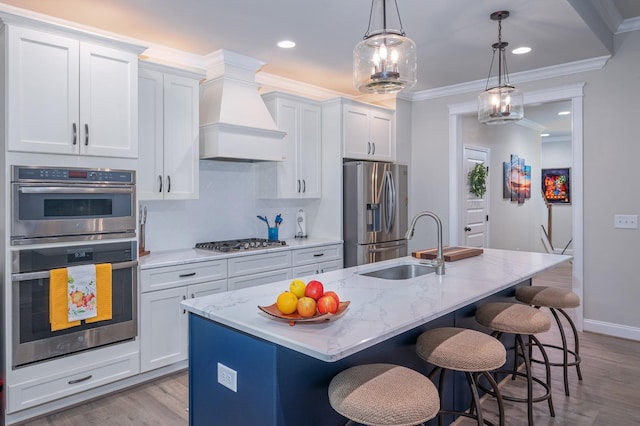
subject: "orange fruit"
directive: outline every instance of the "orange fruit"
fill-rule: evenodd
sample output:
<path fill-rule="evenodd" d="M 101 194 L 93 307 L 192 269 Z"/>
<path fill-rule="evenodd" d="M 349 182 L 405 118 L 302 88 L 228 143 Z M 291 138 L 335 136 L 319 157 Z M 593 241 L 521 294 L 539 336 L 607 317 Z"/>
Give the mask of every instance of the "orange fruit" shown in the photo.
<path fill-rule="evenodd" d="M 298 297 L 294 293 L 288 292 L 283 292 L 278 296 L 276 304 L 277 308 L 284 314 L 290 314 L 296 311 L 297 307 Z"/>

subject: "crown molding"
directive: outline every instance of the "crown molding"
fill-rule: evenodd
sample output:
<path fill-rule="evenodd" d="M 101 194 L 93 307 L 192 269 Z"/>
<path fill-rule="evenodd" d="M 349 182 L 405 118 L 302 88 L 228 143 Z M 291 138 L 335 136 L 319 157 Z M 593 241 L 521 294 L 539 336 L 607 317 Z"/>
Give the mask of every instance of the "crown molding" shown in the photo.
<path fill-rule="evenodd" d="M 511 82 L 515 84 L 541 80 L 578 73 L 602 69 L 604 67 L 611 56 L 607 55 L 599 57 L 557 65 L 530 70 L 509 75 Z M 419 101 L 473 92 L 479 92 L 484 91 L 487 85 L 487 80 L 477 80 L 470 82 L 438 88 L 426 90 L 412 94 L 410 101 Z"/>
<path fill-rule="evenodd" d="M 640 17 L 636 17 L 628 19 L 627 19 L 623 21 L 617 29 L 616 34 L 617 34 L 634 31 L 636 30 L 640 30 Z"/>

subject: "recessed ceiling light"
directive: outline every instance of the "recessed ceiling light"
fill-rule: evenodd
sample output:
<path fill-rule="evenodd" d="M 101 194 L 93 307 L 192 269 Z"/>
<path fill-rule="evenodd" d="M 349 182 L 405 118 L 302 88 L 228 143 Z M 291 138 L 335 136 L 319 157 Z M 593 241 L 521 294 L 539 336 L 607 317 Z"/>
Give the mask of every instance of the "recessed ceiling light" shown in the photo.
<path fill-rule="evenodd" d="M 522 46 L 523 47 L 519 47 L 512 50 L 512 53 L 517 55 L 529 53 L 531 50 L 531 48 L 530 47 Z"/>
<path fill-rule="evenodd" d="M 287 49 L 295 47 L 295 42 L 288 40 L 284 40 L 277 43 L 278 47 Z"/>
<path fill-rule="evenodd" d="M 540 136 L 543 137 L 547 137 L 551 135 L 548 133 L 541 133 Z"/>
<path fill-rule="evenodd" d="M 558 112 L 559 117 L 560 116 L 568 115 L 572 112 L 568 111 L 560 111 L 562 112 Z"/>

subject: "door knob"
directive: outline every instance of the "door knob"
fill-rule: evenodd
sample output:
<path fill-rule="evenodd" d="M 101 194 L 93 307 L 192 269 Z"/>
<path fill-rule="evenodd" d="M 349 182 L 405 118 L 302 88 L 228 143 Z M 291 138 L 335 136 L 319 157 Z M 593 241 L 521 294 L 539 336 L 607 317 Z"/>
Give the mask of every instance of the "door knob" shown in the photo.
<path fill-rule="evenodd" d="M 471 231 L 471 228 L 467 226 L 463 229 L 467 232 Z"/>

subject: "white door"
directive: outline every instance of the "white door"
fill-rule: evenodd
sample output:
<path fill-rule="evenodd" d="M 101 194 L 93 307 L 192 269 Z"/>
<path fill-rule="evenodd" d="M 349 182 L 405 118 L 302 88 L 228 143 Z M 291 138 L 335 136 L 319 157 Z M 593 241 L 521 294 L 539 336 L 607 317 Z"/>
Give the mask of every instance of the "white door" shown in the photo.
<path fill-rule="evenodd" d="M 489 182 L 490 174 L 487 177 L 486 191 L 482 197 L 474 195 L 469 191 L 468 174 L 478 163 L 484 163 L 488 168 L 490 149 L 483 147 L 469 146 L 465 145 L 463 149 L 463 174 L 462 178 L 465 183 L 465 189 L 462 195 L 463 214 L 462 219 L 463 236 L 462 240 L 464 246 L 475 247 L 485 247 L 489 245 L 488 231 L 490 188 Z"/>

